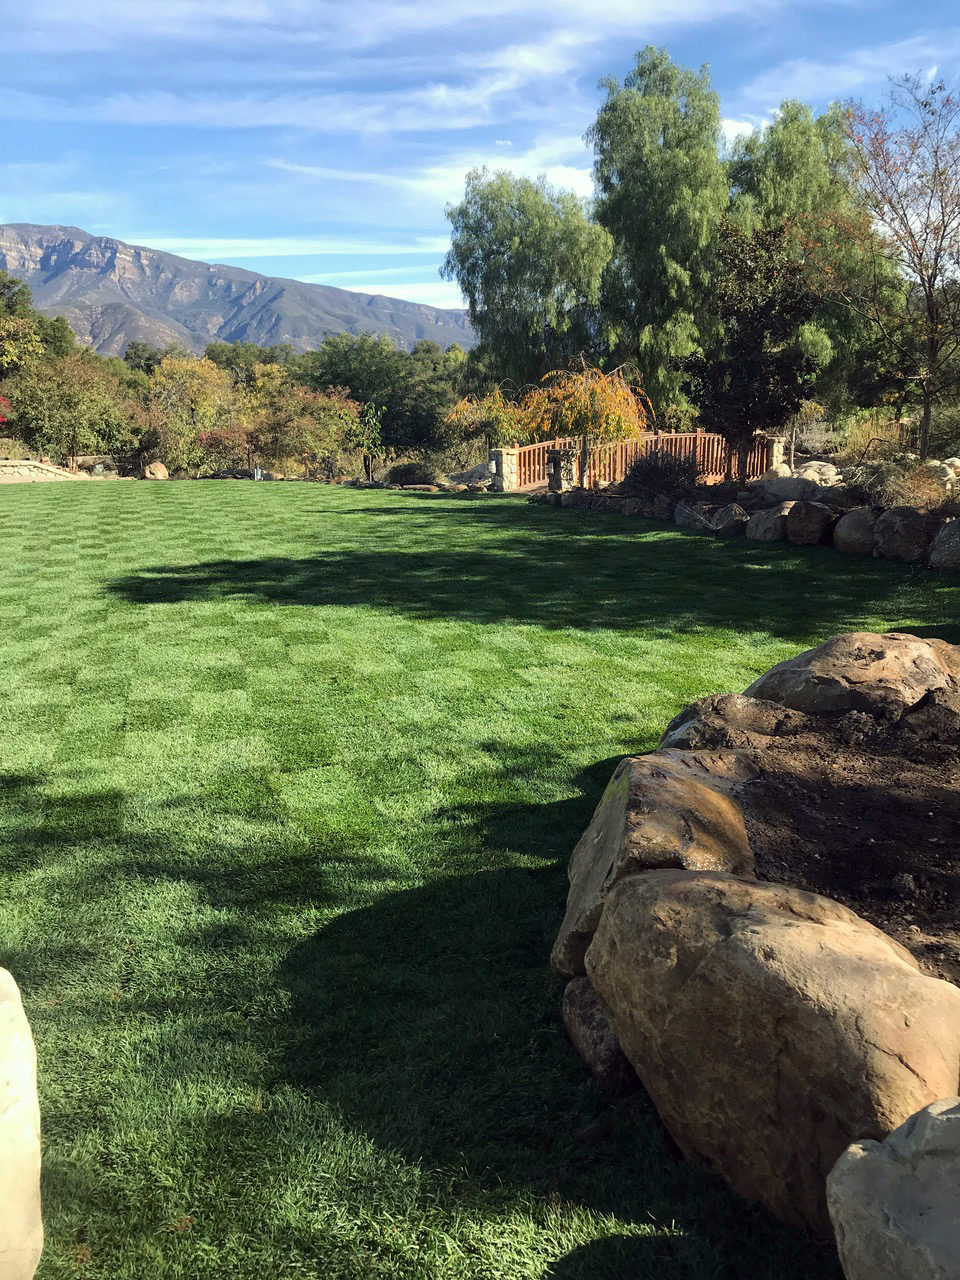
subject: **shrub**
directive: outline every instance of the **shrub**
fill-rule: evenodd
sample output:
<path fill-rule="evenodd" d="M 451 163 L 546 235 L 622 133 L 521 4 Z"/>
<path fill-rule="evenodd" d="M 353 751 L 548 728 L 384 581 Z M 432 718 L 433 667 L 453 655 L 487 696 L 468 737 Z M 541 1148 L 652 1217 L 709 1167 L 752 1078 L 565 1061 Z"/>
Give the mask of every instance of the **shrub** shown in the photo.
<path fill-rule="evenodd" d="M 930 447 L 931 455 L 937 458 L 960 456 L 960 404 L 936 406 L 931 426 Z"/>
<path fill-rule="evenodd" d="M 944 482 L 933 468 L 924 464 L 896 470 L 883 483 L 880 493 L 881 502 L 886 506 L 909 506 L 932 511 L 938 510 L 947 499 L 948 493 Z"/>
<path fill-rule="evenodd" d="M 654 448 L 639 456 L 632 464 L 620 487 L 622 492 L 630 496 L 649 498 L 662 494 L 695 487 L 698 477 L 697 461 L 691 456 L 680 456 L 661 448 Z"/>
<path fill-rule="evenodd" d="M 389 483 L 402 485 L 425 484 L 433 485 L 445 481 L 446 477 L 441 475 L 437 467 L 434 463 L 422 460 L 403 463 L 391 467 L 386 477 Z"/>

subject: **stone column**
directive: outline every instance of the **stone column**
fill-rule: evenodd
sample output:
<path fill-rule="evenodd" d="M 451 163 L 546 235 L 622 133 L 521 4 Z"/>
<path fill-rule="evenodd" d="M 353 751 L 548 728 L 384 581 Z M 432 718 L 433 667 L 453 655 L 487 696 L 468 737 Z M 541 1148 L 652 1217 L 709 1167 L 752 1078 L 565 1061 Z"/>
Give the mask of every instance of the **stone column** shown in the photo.
<path fill-rule="evenodd" d="M 784 463 L 786 439 L 784 436 L 769 435 L 766 438 L 766 469 Z"/>
<path fill-rule="evenodd" d="M 552 492 L 562 492 L 575 487 L 576 479 L 575 452 L 570 449 L 552 448 L 547 450 L 548 490 Z"/>
<path fill-rule="evenodd" d="M 491 487 L 494 491 L 503 492 L 513 492 L 517 490 L 517 449 L 513 448 L 491 449 L 490 459 L 496 468 L 491 481 Z"/>
<path fill-rule="evenodd" d="M 36 1080 L 36 1057 L 31 1031 L 24 1013 L 17 984 L 6 970 L 0 969 L 0 1157 L 0 1277 L 4 1280 L 31 1280 L 37 1267 L 43 1243 L 43 1231 L 40 1209 L 40 1121 Z"/>

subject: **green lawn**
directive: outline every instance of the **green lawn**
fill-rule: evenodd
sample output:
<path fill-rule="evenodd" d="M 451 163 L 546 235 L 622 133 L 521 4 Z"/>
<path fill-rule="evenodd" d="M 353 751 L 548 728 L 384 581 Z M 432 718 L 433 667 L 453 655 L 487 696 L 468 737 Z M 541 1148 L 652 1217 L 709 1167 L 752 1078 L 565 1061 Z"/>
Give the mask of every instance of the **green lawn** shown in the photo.
<path fill-rule="evenodd" d="M 494 498 L 207 482 L 25 486 L 0 488 L 0 855 L 4 870 L 0 961 L 18 978 L 37 1040 L 45 1146 L 44 1193 L 47 1245 L 38 1276 L 113 1280 L 434 1277 L 786 1280 L 837 1275 L 831 1258 L 675 1158 L 645 1098 L 612 1105 L 585 1076 L 559 1026 L 560 983 L 546 963 L 565 897 L 565 863 L 618 757 L 653 747 L 665 722 L 693 697 L 742 687 L 771 664 L 842 629 L 911 627 L 959 641 L 960 581 L 899 566 L 779 545 L 714 542 L 636 521 Z"/>

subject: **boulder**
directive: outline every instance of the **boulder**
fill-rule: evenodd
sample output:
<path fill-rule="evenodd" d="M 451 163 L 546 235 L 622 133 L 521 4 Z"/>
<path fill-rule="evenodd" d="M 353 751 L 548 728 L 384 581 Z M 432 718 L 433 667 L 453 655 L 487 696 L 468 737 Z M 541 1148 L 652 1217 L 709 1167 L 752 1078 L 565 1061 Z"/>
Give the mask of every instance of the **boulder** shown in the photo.
<path fill-rule="evenodd" d="M 866 1140 L 853 1144 L 841 1156 L 827 1179 L 827 1201 L 846 1280 L 956 1280 L 960 1273 L 960 1097 L 947 1097 L 933 1103 L 914 1115 L 881 1142 Z"/>
<path fill-rule="evenodd" d="M 402 490 L 406 492 L 436 493 L 440 491 L 439 486 L 430 484 L 412 484 L 401 486 Z"/>
<path fill-rule="evenodd" d="M 769 467 L 763 474 L 761 478 L 764 482 L 772 481 L 777 479 L 790 477 L 792 473 L 790 466 L 786 463 L 776 463 Z"/>
<path fill-rule="evenodd" d="M 938 639 L 926 639 L 903 633 L 855 633 L 844 634 L 773 667 L 744 691 L 748 697 L 770 701 L 809 714 L 862 712 L 895 721 L 929 695 L 940 691 L 954 699 L 960 692 L 960 648 Z"/>
<path fill-rule="evenodd" d="M 570 979 L 565 988 L 562 1005 L 562 1015 L 565 1028 L 573 1046 L 593 1076 L 606 1088 L 618 1094 L 626 1094 L 640 1087 L 636 1074 L 624 1055 L 599 997 L 586 975 Z"/>
<path fill-rule="evenodd" d="M 689 530 L 714 533 L 714 525 L 708 516 L 686 502 L 681 502 L 676 505 L 674 512 L 674 522 L 678 526 Z"/>
<path fill-rule="evenodd" d="M 869 554 L 873 551 L 877 518 L 877 512 L 869 506 L 863 506 L 847 512 L 839 520 L 833 530 L 833 544 L 836 549 L 847 553 Z"/>
<path fill-rule="evenodd" d="M 169 478 L 169 473 L 165 465 L 159 461 L 154 461 L 144 466 L 140 474 L 142 479 L 149 480 L 165 480 Z"/>
<path fill-rule="evenodd" d="M 828 542 L 834 525 L 837 521 L 837 515 L 829 506 L 813 501 L 798 501 L 793 505 L 786 518 L 785 530 L 787 539 L 794 544 L 808 546 L 818 545 Z"/>
<path fill-rule="evenodd" d="M 936 534 L 930 548 L 928 562 L 931 568 L 945 571 L 960 572 L 960 520 L 953 520 L 942 526 Z"/>
<path fill-rule="evenodd" d="M 782 500 L 807 500 L 816 497 L 819 492 L 820 487 L 817 479 L 807 479 L 794 476 L 785 476 L 765 483 L 764 487 L 771 497 Z"/>
<path fill-rule="evenodd" d="M 653 503 L 653 512 L 654 518 L 662 520 L 670 520 L 673 518 L 675 509 L 677 504 L 676 499 L 668 495 L 661 494 L 655 497 Z"/>
<path fill-rule="evenodd" d="M 758 739 L 789 735 L 800 730 L 806 719 L 801 714 L 774 703 L 738 694 L 710 695 L 688 706 L 669 723 L 661 739 L 658 749 L 709 750 L 755 747 Z"/>
<path fill-rule="evenodd" d="M 909 562 L 919 562 L 925 560 L 937 526 L 937 520 L 928 514 L 907 506 L 888 508 L 878 519 L 875 528 L 875 556 Z"/>
<path fill-rule="evenodd" d="M 786 518 L 795 503 L 791 501 L 786 501 L 773 508 L 760 511 L 751 516 L 746 527 L 746 535 L 748 539 L 759 541 L 776 541 L 786 539 Z"/>
<path fill-rule="evenodd" d="M 0 1164 L 0 1277 L 4 1280 L 30 1280 L 37 1268 L 43 1244 L 43 1231 L 40 1206 L 40 1121 L 36 1079 L 36 1056 L 32 1037 L 16 983 L 8 971 L 0 969 L 0 1148 L 4 1156 Z"/>
<path fill-rule="evenodd" d="M 623 514 L 630 517 L 636 517 L 642 514 L 642 500 L 638 498 L 627 498 L 623 504 Z"/>
<path fill-rule="evenodd" d="M 623 1049 L 685 1157 L 723 1177 L 736 1192 L 792 1224 L 827 1231 L 826 1176 L 852 1140 L 883 1137 L 932 1100 L 956 1092 L 960 1054 L 960 989 L 921 973 L 910 952 L 838 902 L 793 888 L 710 872 L 654 871 L 621 879 L 608 894 L 596 933 L 586 954 L 586 971 L 603 1003 Z"/>
<path fill-rule="evenodd" d="M 733 503 L 721 508 L 713 517 L 713 525 L 717 537 L 726 538 L 736 537 L 744 535 L 750 519 L 749 514 L 737 503 Z"/>
<path fill-rule="evenodd" d="M 621 878 L 635 872 L 658 868 L 711 869 L 752 877 L 754 865 L 741 809 L 734 793 L 738 784 L 755 776 L 755 771 L 738 752 L 702 753 L 664 751 L 620 761 L 587 828 L 573 852 L 568 867 L 569 890 L 566 913 L 551 954 L 551 964 L 557 972 L 570 977 L 584 974 L 584 955 L 596 929 L 606 896 Z"/>

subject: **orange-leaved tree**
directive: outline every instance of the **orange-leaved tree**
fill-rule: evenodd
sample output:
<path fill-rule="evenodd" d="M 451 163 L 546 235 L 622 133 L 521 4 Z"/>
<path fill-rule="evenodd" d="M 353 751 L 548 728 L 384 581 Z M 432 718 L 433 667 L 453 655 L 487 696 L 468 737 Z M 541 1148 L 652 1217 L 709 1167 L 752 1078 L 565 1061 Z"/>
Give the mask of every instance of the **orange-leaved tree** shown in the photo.
<path fill-rule="evenodd" d="M 521 404 L 528 437 L 535 439 L 579 437 L 579 484 L 584 482 L 590 448 L 594 444 L 636 438 L 652 425 L 655 415 L 653 407 L 635 375 L 631 378 L 626 370 L 619 368 L 608 373 L 584 363 L 579 369 L 552 371 L 543 378 L 540 385 L 527 393 Z"/>
<path fill-rule="evenodd" d="M 471 394 L 463 398 L 454 406 L 445 421 L 466 441 L 486 441 L 487 447 L 494 448 L 513 445 L 528 434 L 522 408 L 500 386 L 479 398 Z"/>

